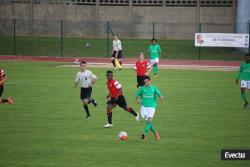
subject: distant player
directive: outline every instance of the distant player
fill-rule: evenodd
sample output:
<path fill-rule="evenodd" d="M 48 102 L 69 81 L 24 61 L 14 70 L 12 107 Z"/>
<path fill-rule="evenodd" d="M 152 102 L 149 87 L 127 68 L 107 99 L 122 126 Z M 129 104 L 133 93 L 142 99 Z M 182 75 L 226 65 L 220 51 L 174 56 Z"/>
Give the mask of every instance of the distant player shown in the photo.
<path fill-rule="evenodd" d="M 122 87 L 119 81 L 113 79 L 113 72 L 111 71 L 107 71 L 106 75 L 108 80 L 106 84 L 109 91 L 109 93 L 106 97 L 108 98 L 107 107 L 107 116 L 108 122 L 105 126 L 104 124 L 104 128 L 109 128 L 113 127 L 112 120 L 112 111 L 116 106 L 117 105 L 127 111 L 135 117 L 137 123 L 138 121 L 139 123 L 139 113 L 137 113 L 129 106 L 127 104 L 124 95 L 123 97 Z"/>
<path fill-rule="evenodd" d="M 146 60 L 144 60 L 144 55 L 141 51 L 137 56 L 138 56 L 138 60 L 135 65 L 134 68 L 136 72 L 137 76 L 137 88 L 140 87 L 144 86 L 145 83 L 144 82 L 145 76 L 148 76 L 151 69 L 151 67 L 148 61 Z"/>
<path fill-rule="evenodd" d="M 120 65 L 121 67 L 122 63 L 121 59 L 122 57 L 122 47 L 121 42 L 118 37 L 118 35 L 114 35 L 113 44 L 113 50 L 111 60 L 114 67 L 114 69 L 118 68 L 116 62 L 116 58 L 118 61 L 118 62 Z M 122 69 L 120 68 L 119 68 L 120 70 Z"/>
<path fill-rule="evenodd" d="M 97 102 L 92 98 L 91 97 L 92 89 L 92 85 L 96 82 L 97 78 L 91 71 L 87 70 L 86 63 L 85 61 L 81 61 L 80 64 L 80 70 L 77 74 L 75 80 L 75 88 L 77 87 L 80 82 L 81 87 L 80 94 L 80 98 L 83 104 L 84 109 L 86 113 L 86 118 L 88 118 L 90 117 L 90 113 L 88 108 L 88 104 L 92 103 L 95 107 L 97 106 Z"/>
<path fill-rule="evenodd" d="M 152 39 L 151 41 L 151 45 L 148 48 L 149 55 L 150 61 L 151 66 L 153 66 L 153 73 L 154 73 L 153 77 L 157 77 L 158 75 L 158 67 L 159 59 L 161 55 L 161 50 L 160 45 L 156 43 L 157 41 L 156 39 Z"/>
<path fill-rule="evenodd" d="M 14 103 L 11 97 L 6 98 L 2 98 L 2 96 L 4 89 L 4 83 L 6 82 L 7 78 L 7 77 L 3 69 L 1 67 L 0 70 L 0 104 L 8 102 L 8 104 L 13 105 L 11 104 L 15 104 Z"/>
<path fill-rule="evenodd" d="M 163 101 L 163 97 L 157 87 L 151 84 L 151 81 L 149 76 L 146 76 L 144 82 L 145 82 L 145 86 L 141 87 L 137 90 L 136 95 L 137 103 L 140 104 L 141 102 L 141 114 L 142 118 L 146 120 L 146 124 L 144 129 L 144 133 L 142 134 L 141 139 L 146 139 L 144 138 L 148 135 L 148 131 L 151 130 L 155 136 L 156 140 L 160 140 L 160 137 L 157 131 L 153 125 L 152 122 L 152 120 L 154 116 L 157 104 L 156 101 L 156 96 L 160 97 Z"/>
<path fill-rule="evenodd" d="M 237 85 L 240 79 L 241 81 L 240 85 L 241 89 L 240 87 L 241 94 L 241 97 L 244 102 L 244 108 L 247 108 L 249 104 L 248 101 L 247 95 L 246 93 L 246 89 L 250 89 L 250 54 L 246 54 L 246 61 L 241 63 L 239 70 L 238 75 L 236 79 L 236 83 Z"/>

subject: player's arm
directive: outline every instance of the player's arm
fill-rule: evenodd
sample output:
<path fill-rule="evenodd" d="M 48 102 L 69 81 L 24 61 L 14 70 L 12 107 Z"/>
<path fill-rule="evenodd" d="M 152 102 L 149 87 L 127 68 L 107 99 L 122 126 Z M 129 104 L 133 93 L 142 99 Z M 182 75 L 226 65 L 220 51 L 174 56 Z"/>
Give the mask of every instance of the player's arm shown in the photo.
<path fill-rule="evenodd" d="M 159 58 L 161 58 L 161 48 L 159 44 L 158 47 Z"/>
<path fill-rule="evenodd" d="M 238 74 L 236 78 L 236 84 L 238 84 L 238 83 L 243 71 L 243 64 L 241 64 L 239 69 Z"/>
<path fill-rule="evenodd" d="M 0 81 L 0 85 L 4 83 L 5 83 L 6 79 L 7 81 L 7 77 L 4 73 L 2 81 Z"/>
<path fill-rule="evenodd" d="M 3 69 L 0 69 L 0 74 L 2 77 L 2 81 L 1 79 L 0 84 L 3 84 L 7 79 L 7 77 Z"/>
<path fill-rule="evenodd" d="M 90 78 L 91 76 L 92 85 L 89 86 L 92 86 L 97 80 L 97 76 L 95 75 L 91 72 Z"/>
<path fill-rule="evenodd" d="M 149 64 L 151 63 L 147 63 L 147 73 L 146 71 L 145 75 L 148 76 L 152 69 L 151 65 Z"/>
<path fill-rule="evenodd" d="M 161 93 L 158 89 L 157 87 L 155 91 L 155 92 L 157 96 L 161 98 L 162 101 L 164 101 L 164 98 Z"/>
<path fill-rule="evenodd" d="M 133 68 L 135 72 L 136 74 L 137 72 L 137 68 L 136 63 Z"/>
<path fill-rule="evenodd" d="M 122 94 L 122 86 L 117 80 L 116 82 L 115 80 L 114 85 L 118 92 L 118 94 L 116 98 L 117 100 L 118 96 L 118 95 Z"/>
<path fill-rule="evenodd" d="M 74 86 L 76 89 L 79 83 L 79 78 L 77 73 L 75 80 Z"/>
<path fill-rule="evenodd" d="M 117 42 L 117 47 L 116 58 L 118 55 L 118 53 L 121 49 L 121 41 L 119 39 Z"/>
<path fill-rule="evenodd" d="M 136 93 L 136 101 L 139 105 L 141 102 L 141 97 L 143 92 L 141 88 L 139 88 Z"/>

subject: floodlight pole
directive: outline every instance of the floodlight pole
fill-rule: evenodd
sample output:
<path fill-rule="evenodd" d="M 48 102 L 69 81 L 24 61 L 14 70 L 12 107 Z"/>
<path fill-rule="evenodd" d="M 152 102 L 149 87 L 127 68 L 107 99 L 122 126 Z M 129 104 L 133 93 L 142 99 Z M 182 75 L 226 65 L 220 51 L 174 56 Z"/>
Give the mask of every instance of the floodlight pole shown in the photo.
<path fill-rule="evenodd" d="M 153 39 L 155 39 L 155 22 L 153 22 Z"/>
<path fill-rule="evenodd" d="M 248 52 L 250 55 L 250 21 L 249 19 L 248 26 L 249 32 L 248 30 L 249 37 L 249 41 L 248 48 Z"/>
<path fill-rule="evenodd" d="M 201 47 L 198 47 L 198 60 L 202 59 L 201 58 Z M 201 23 L 199 23 L 199 33 L 201 33 Z"/>
<path fill-rule="evenodd" d="M 109 57 L 109 22 L 107 22 L 107 28 L 106 26 L 107 30 L 107 57 Z"/>
<path fill-rule="evenodd" d="M 61 20 L 61 47 L 60 45 L 61 49 L 60 52 L 61 50 L 60 54 L 61 52 L 61 56 L 62 58 L 64 54 L 63 51 L 64 47 L 63 49 L 64 45 L 64 41 L 62 40 L 64 40 L 63 27 L 63 20 Z"/>
<path fill-rule="evenodd" d="M 16 19 L 13 19 L 13 55 L 16 55 Z"/>

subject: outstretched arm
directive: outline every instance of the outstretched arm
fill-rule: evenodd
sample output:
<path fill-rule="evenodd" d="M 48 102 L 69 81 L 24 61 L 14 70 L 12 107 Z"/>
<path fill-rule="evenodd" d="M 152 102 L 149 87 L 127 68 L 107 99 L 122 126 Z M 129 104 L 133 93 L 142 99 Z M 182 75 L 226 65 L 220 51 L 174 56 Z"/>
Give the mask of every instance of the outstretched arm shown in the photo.
<path fill-rule="evenodd" d="M 1 82 L 0 80 L 0 85 L 4 83 L 7 79 L 7 76 L 3 76 L 3 78 Z"/>

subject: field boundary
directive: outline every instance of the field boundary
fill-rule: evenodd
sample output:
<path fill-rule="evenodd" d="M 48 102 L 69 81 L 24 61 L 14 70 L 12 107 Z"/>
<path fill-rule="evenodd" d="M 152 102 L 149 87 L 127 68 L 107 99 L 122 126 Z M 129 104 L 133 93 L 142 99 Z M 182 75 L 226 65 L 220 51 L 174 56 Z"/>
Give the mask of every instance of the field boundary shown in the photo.
<path fill-rule="evenodd" d="M 176 60 L 160 59 L 159 68 L 166 69 L 171 69 L 192 70 L 217 71 L 237 71 L 240 64 L 240 61 L 236 61 L 204 60 Z M 22 56 L 4 55 L 0 55 L 0 61 L 24 61 L 45 62 L 61 62 L 66 64 L 60 65 L 60 67 L 76 67 L 79 65 L 74 64 L 75 58 L 71 57 L 59 57 L 37 56 Z M 86 61 L 89 66 L 94 67 L 103 67 L 112 68 L 112 66 L 109 58 L 79 57 L 79 61 L 83 60 Z M 136 59 L 130 58 L 127 58 L 123 59 L 123 67 L 126 68 L 132 68 L 136 61 Z"/>

